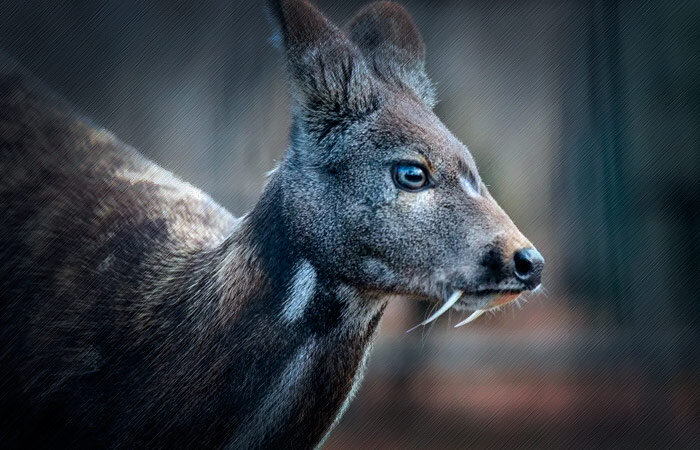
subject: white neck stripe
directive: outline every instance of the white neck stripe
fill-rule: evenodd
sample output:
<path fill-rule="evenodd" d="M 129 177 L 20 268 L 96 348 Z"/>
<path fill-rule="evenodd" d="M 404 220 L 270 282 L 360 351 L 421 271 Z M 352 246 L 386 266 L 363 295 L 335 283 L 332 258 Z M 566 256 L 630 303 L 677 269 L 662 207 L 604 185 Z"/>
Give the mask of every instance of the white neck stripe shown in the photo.
<path fill-rule="evenodd" d="M 292 322 L 301 318 L 314 295 L 316 286 L 316 273 L 312 265 L 304 259 L 297 267 L 291 282 L 290 288 L 286 297 L 282 313 L 285 320 Z"/>

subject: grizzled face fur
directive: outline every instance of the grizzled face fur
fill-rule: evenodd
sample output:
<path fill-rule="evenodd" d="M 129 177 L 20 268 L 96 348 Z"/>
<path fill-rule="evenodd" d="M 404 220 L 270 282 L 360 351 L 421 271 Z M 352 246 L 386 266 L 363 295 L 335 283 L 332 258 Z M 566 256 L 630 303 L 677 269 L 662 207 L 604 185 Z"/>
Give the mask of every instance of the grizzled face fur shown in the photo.
<path fill-rule="evenodd" d="M 298 1 L 274 2 L 272 8 L 280 24 L 292 94 L 292 128 L 290 149 L 276 174 L 283 188 L 285 219 L 301 254 L 326 275 L 341 279 L 365 291 L 444 300 L 456 289 L 465 292 L 458 305 L 466 309 L 486 308 L 502 302 L 505 294 L 513 295 L 539 285 L 543 260 L 490 195 L 467 148 L 445 127 L 433 112 L 433 90 L 424 70 L 424 44 L 406 10 L 391 2 L 375 2 L 361 11 L 343 31 L 334 26 L 308 2 Z"/>

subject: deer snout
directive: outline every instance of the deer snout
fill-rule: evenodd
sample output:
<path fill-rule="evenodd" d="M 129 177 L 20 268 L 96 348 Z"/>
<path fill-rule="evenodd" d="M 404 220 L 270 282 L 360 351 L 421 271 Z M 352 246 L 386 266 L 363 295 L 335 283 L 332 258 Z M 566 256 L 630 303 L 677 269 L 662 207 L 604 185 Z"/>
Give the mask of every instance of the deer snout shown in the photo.
<path fill-rule="evenodd" d="M 505 290 L 534 290 L 541 282 L 545 260 L 541 253 L 523 236 L 518 234 L 516 239 L 507 239 L 501 236 L 486 247 L 487 251 L 481 261 L 481 265 L 485 268 L 486 284 L 491 285 L 496 285 Z"/>
<path fill-rule="evenodd" d="M 541 282 L 541 277 L 544 266 L 544 257 L 534 248 L 529 247 L 525 248 L 522 248 L 516 251 L 513 257 L 513 268 L 515 277 L 522 282 L 530 289 L 537 287 Z"/>

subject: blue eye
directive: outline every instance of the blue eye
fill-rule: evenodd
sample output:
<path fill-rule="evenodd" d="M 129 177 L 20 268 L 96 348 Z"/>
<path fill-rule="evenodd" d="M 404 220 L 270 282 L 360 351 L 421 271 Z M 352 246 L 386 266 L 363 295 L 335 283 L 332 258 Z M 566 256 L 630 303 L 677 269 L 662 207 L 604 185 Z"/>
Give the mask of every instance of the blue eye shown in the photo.
<path fill-rule="evenodd" d="M 417 191 L 425 188 L 428 184 L 428 176 L 427 171 L 420 163 L 406 162 L 402 162 L 395 165 L 393 171 L 393 178 L 396 185 L 400 188 L 409 191 Z"/>

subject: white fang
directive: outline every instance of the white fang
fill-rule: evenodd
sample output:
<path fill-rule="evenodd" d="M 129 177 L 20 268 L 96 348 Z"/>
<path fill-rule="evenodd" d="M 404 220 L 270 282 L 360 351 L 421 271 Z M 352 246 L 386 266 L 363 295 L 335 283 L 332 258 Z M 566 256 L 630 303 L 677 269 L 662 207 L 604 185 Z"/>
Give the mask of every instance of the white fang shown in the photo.
<path fill-rule="evenodd" d="M 456 328 L 471 322 L 482 315 L 485 311 L 486 310 L 476 310 L 468 317 L 454 326 Z"/>
<path fill-rule="evenodd" d="M 303 314 L 311 300 L 314 294 L 316 283 L 316 273 L 312 265 L 304 259 L 299 265 L 296 270 L 292 280 L 282 313 L 284 319 L 290 322 L 298 320 Z"/>
<path fill-rule="evenodd" d="M 457 289 L 451 296 L 437 311 L 428 318 L 423 321 L 419 324 L 406 331 L 409 332 L 421 326 L 423 326 L 433 321 L 443 314 L 457 302 L 462 295 L 463 291 Z"/>

